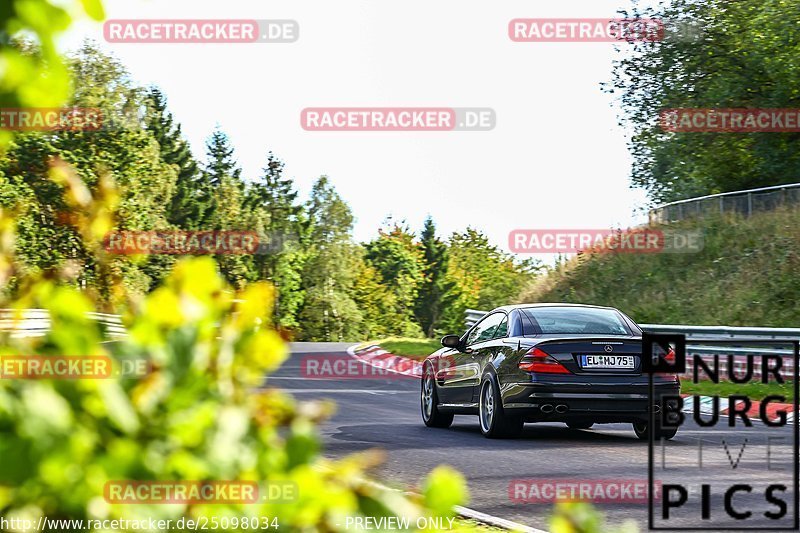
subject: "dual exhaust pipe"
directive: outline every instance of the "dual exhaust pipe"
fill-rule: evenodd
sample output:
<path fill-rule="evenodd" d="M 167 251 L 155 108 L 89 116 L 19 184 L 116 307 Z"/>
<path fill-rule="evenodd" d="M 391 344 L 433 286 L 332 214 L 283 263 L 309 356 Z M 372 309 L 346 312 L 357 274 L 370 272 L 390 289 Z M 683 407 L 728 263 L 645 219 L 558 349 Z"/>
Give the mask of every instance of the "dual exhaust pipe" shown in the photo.
<path fill-rule="evenodd" d="M 545 414 L 550 414 L 554 412 L 560 414 L 566 413 L 569 409 L 567 405 L 563 404 L 558 404 L 554 406 L 553 404 L 544 404 L 540 406 L 540 411 Z M 652 408 L 655 414 L 659 414 L 661 410 L 660 405 L 654 404 Z"/>
<path fill-rule="evenodd" d="M 567 405 L 563 404 L 559 404 L 554 406 L 553 404 L 544 404 L 540 407 L 540 411 L 545 414 L 549 414 L 555 412 L 559 414 L 566 413 L 569 409 Z"/>

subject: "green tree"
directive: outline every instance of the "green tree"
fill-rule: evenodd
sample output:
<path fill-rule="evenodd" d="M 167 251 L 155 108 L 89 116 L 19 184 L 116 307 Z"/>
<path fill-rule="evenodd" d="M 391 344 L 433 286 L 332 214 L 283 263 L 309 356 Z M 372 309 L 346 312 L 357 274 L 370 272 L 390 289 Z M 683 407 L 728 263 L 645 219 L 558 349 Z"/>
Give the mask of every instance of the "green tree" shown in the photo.
<path fill-rule="evenodd" d="M 265 235 L 268 216 L 263 208 L 249 204 L 247 186 L 241 176 L 241 170 L 235 157 L 233 147 L 228 136 L 218 126 L 206 142 L 206 162 L 204 171 L 205 181 L 210 184 L 212 194 L 212 206 L 207 215 L 208 229 L 221 230 L 255 231 L 259 235 Z M 256 280 L 258 277 L 253 256 L 246 256 L 235 254 L 220 254 L 215 257 L 225 279 L 235 287 L 243 287 L 247 282 Z"/>
<path fill-rule="evenodd" d="M 302 230 L 301 223 L 302 206 L 297 201 L 298 194 L 294 189 L 294 182 L 289 178 L 283 177 L 284 163 L 269 151 L 266 165 L 260 178 L 247 188 L 246 205 L 253 209 L 261 209 L 266 215 L 266 234 L 262 236 L 265 246 L 260 254 L 256 258 L 255 264 L 259 278 L 274 281 L 278 277 L 287 276 L 286 272 L 278 273 L 278 268 L 289 268 L 297 263 L 293 261 L 282 261 L 290 242 L 296 242 Z M 282 287 L 278 287 L 283 294 Z"/>
<path fill-rule="evenodd" d="M 306 249 L 308 242 L 305 232 L 307 228 L 303 207 L 297 200 L 298 194 L 295 190 L 293 180 L 283 175 L 284 163 L 270 151 L 267 157 L 267 163 L 260 178 L 247 186 L 245 204 L 248 209 L 261 212 L 265 221 L 264 234 L 259 236 L 263 244 L 258 253 L 253 258 L 253 268 L 257 279 L 272 281 L 277 290 L 274 314 L 275 323 L 281 327 L 296 330 L 299 326 L 297 314 L 304 299 L 304 291 L 302 287 L 302 272 L 307 256 Z"/>
<path fill-rule="evenodd" d="M 201 172 L 187 142 L 183 137 L 180 124 L 176 124 L 173 116 L 167 109 L 166 98 L 158 88 L 152 87 L 149 92 L 147 102 L 148 106 L 146 118 L 147 129 L 154 137 L 158 143 L 162 161 L 177 168 L 177 178 L 175 190 L 169 206 L 167 218 L 170 223 L 182 229 L 202 229 L 211 205 L 210 186 L 206 174 Z"/>
<path fill-rule="evenodd" d="M 423 254 L 423 274 L 424 278 L 421 284 L 415 306 L 415 315 L 424 332 L 428 337 L 432 337 L 441 323 L 443 311 L 451 306 L 456 301 L 455 284 L 447 279 L 447 275 L 449 260 L 449 254 L 446 243 L 442 242 L 436 235 L 436 229 L 432 218 L 428 217 L 425 222 L 420 242 Z"/>
<path fill-rule="evenodd" d="M 301 327 L 299 313 L 305 300 L 305 291 L 303 283 L 303 272 L 309 256 L 307 249 L 300 240 L 291 239 L 282 244 L 282 248 L 277 257 L 273 279 L 276 288 L 275 323 L 279 326 L 300 333 Z"/>
<path fill-rule="evenodd" d="M 395 307 L 392 313 L 387 314 L 384 320 L 394 319 L 394 323 L 386 323 L 391 334 L 407 336 L 418 336 L 422 333 L 414 318 L 414 307 L 419 288 L 423 281 L 423 263 L 422 252 L 413 234 L 406 225 L 394 224 L 384 230 L 379 230 L 379 237 L 365 245 L 365 260 L 379 272 L 382 283 L 394 296 L 393 300 Z"/>
<path fill-rule="evenodd" d="M 298 217 L 302 210 L 302 206 L 297 201 L 298 194 L 294 189 L 293 179 L 283 177 L 284 162 L 269 151 L 266 166 L 260 179 L 254 182 L 248 191 L 248 201 L 250 205 L 263 207 L 269 217 L 269 230 L 279 236 L 295 236 L 298 231 Z"/>
<path fill-rule="evenodd" d="M 19 221 L 19 247 L 21 260 L 34 272 L 57 268 L 68 260 L 78 266 L 77 284 L 107 291 L 107 281 L 100 282 L 92 255 L 78 237 L 74 222 L 76 216 L 63 201 L 63 184 L 46 179 L 53 172 L 80 179 L 92 192 L 99 192 L 104 179 L 118 184 L 119 197 L 114 207 L 118 229 L 147 230 L 168 228 L 166 202 L 174 193 L 176 170 L 161 160 L 158 145 L 153 136 L 135 120 L 120 120 L 121 117 L 137 116 L 145 107 L 144 93 L 131 81 L 125 68 L 116 60 L 104 54 L 92 45 L 86 44 L 67 61 L 74 80 L 74 95 L 70 105 L 100 109 L 104 118 L 104 126 L 98 130 L 71 130 L 19 134 L 0 163 L 0 168 L 5 177 L 0 186 L 10 190 L 0 193 L 4 207 L 22 209 Z M 113 270 L 125 279 L 133 290 L 144 292 L 152 288 L 154 280 L 164 275 L 171 259 L 152 257 L 135 265 L 128 257 L 116 257 Z M 68 165 L 70 172 L 63 173 L 61 161 Z M 104 235 L 96 235 L 95 247 L 99 245 Z"/>
<path fill-rule="evenodd" d="M 302 338 L 310 340 L 341 341 L 357 339 L 363 317 L 351 295 L 356 274 L 358 250 L 351 237 L 353 217 L 349 207 L 331 185 L 327 176 L 321 176 L 314 185 L 307 206 L 309 230 L 309 257 L 304 266 L 302 278 L 305 296 L 299 318 L 303 326 Z"/>
<path fill-rule="evenodd" d="M 407 317 L 398 313 L 397 296 L 385 283 L 383 277 L 377 268 L 362 258 L 358 263 L 356 277 L 352 292 L 352 296 L 363 318 L 359 332 L 360 338 L 365 340 L 378 339 L 402 333 L 407 323 Z"/>
<path fill-rule="evenodd" d="M 256 230 L 257 225 L 263 226 L 263 220 L 258 220 L 258 213 L 248 209 L 245 205 L 243 192 L 238 183 L 228 176 L 224 176 L 215 188 L 215 200 L 217 207 L 209 221 L 209 226 L 215 230 L 244 231 Z M 229 284 L 241 289 L 250 281 L 254 281 L 255 277 L 251 267 L 252 257 L 245 256 L 238 254 L 219 254 L 215 256 L 221 272 Z"/>
<path fill-rule="evenodd" d="M 626 45 L 623 59 L 615 62 L 613 80 L 604 89 L 619 96 L 622 107 L 621 123 L 634 131 L 629 146 L 633 157 L 632 182 L 634 186 L 645 188 L 655 201 L 670 201 L 688 197 L 797 181 L 800 171 L 800 152 L 797 148 L 799 133 L 671 133 L 663 130 L 658 119 L 661 110 L 676 108 L 800 108 L 800 72 L 796 53 L 800 45 L 800 3 L 780 0 L 673 0 L 665 5 L 625 15 L 665 19 L 668 23 L 663 42 L 634 44 L 632 52 Z"/>
<path fill-rule="evenodd" d="M 506 253 L 490 243 L 487 237 L 471 227 L 462 233 L 454 233 L 449 240 L 449 259 L 447 279 L 453 283 L 458 296 L 454 304 L 444 310 L 443 322 L 450 332 L 458 332 L 464 330 L 464 311 L 469 308 L 486 310 L 516 302 L 518 296 L 534 279 L 541 265 L 531 260 L 517 262 L 512 255 Z"/>
<path fill-rule="evenodd" d="M 235 183 L 241 183 L 241 170 L 234 156 L 234 149 L 230 142 L 229 137 L 217 126 L 208 140 L 206 146 L 206 159 L 205 172 L 209 183 L 214 187 L 219 186 L 225 177 L 231 178 Z"/>

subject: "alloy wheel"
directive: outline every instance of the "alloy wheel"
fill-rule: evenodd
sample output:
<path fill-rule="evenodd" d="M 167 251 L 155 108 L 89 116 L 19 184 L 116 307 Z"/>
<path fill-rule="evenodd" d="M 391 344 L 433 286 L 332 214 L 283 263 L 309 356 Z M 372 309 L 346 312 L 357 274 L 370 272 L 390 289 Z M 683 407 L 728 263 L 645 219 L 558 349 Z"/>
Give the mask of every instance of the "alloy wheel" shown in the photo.
<path fill-rule="evenodd" d="M 494 397 L 491 383 L 487 381 L 484 385 L 481 396 L 479 408 L 480 412 L 480 420 L 482 427 L 485 432 L 489 431 L 491 427 L 494 415 Z"/>
<path fill-rule="evenodd" d="M 425 377 L 425 379 L 423 383 L 422 394 L 423 414 L 426 420 L 431 419 L 433 408 L 433 389 L 434 385 L 433 378 L 430 374 Z"/>

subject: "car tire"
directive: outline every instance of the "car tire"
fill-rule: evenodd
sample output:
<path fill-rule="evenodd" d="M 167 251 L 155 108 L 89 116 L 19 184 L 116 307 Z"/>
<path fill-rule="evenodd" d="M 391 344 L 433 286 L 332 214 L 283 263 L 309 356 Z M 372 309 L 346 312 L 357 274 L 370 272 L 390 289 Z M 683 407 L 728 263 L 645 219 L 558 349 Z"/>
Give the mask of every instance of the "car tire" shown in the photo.
<path fill-rule="evenodd" d="M 421 381 L 421 411 L 423 421 L 427 427 L 444 428 L 449 428 L 453 421 L 454 414 L 441 412 L 438 407 L 438 397 L 436 389 L 435 377 L 430 366 L 426 366 Z"/>
<path fill-rule="evenodd" d="M 570 422 L 566 422 L 567 427 L 571 429 L 578 430 L 582 430 L 589 429 L 595 424 L 592 422 L 572 421 Z"/>
<path fill-rule="evenodd" d="M 649 440 L 649 436 L 650 426 L 648 421 L 640 421 L 632 424 L 636 436 L 641 440 Z M 653 439 L 658 440 L 662 439 L 668 440 L 672 439 L 677 433 L 678 428 L 659 428 L 655 434 Z"/>
<path fill-rule="evenodd" d="M 496 380 L 491 374 L 487 374 L 482 381 L 480 389 L 479 402 L 479 421 L 481 432 L 486 438 L 512 438 L 520 435 L 525 424 L 521 417 L 507 414 L 503 408 L 500 392 Z"/>

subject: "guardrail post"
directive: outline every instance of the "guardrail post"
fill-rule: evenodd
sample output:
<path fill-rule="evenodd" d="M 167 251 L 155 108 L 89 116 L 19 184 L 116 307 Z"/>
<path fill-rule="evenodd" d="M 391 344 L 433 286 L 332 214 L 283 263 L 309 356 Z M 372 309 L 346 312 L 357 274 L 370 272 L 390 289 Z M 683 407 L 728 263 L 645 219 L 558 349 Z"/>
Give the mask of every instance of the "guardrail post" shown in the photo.
<path fill-rule="evenodd" d="M 752 214 L 752 194 L 748 192 L 747 195 L 747 204 L 748 206 L 747 215 L 749 218 Z"/>

